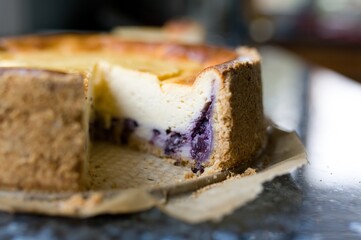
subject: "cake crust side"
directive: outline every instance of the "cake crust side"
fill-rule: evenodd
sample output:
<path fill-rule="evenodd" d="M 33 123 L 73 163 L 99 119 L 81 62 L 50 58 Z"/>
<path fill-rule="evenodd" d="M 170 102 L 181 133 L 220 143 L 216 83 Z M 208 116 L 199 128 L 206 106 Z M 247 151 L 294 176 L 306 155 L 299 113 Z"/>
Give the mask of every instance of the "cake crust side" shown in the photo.
<path fill-rule="evenodd" d="M 239 49 L 240 56 L 236 59 L 226 63 L 215 66 L 214 68 L 218 73 L 221 80 L 219 84 L 219 91 L 216 97 L 216 107 L 213 121 L 216 126 L 214 152 L 209 163 L 210 167 L 208 171 L 217 171 L 243 165 L 245 166 L 256 157 L 265 145 L 267 140 L 266 129 L 266 124 L 263 111 L 261 74 L 260 69 L 260 57 L 256 50 L 248 48 Z"/>
<path fill-rule="evenodd" d="M 83 184 L 82 177 L 85 158 L 86 130 L 83 123 L 84 93 L 83 80 L 80 75 L 30 69 L 10 68 L 0 68 L 0 185 L 6 188 L 13 189 L 59 191 L 76 191 L 81 189 Z"/>

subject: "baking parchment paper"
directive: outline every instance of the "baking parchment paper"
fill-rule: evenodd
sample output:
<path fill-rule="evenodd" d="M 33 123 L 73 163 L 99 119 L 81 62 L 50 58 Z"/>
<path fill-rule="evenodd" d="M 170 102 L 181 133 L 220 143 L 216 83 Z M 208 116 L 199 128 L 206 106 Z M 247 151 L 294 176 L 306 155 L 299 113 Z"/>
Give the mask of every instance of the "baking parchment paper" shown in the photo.
<path fill-rule="evenodd" d="M 269 131 L 269 138 L 267 146 L 260 157 L 254 161 L 251 169 L 234 169 L 210 175 L 192 178 L 186 177 L 190 172 L 189 168 L 178 166 L 174 166 L 172 162 L 147 154 L 138 152 L 131 149 L 102 142 L 93 144 L 90 162 L 91 190 L 86 192 L 68 193 L 43 193 L 1 190 L 0 195 L 0 210 L 12 212 L 24 212 L 48 215 L 84 218 L 104 214 L 117 214 L 137 212 L 156 207 L 165 213 L 178 219 L 191 223 L 197 223 L 210 220 L 218 220 L 257 197 L 262 191 L 264 182 L 272 180 L 276 176 L 286 174 L 307 163 L 307 158 L 305 149 L 295 132 L 286 132 L 272 126 Z"/>

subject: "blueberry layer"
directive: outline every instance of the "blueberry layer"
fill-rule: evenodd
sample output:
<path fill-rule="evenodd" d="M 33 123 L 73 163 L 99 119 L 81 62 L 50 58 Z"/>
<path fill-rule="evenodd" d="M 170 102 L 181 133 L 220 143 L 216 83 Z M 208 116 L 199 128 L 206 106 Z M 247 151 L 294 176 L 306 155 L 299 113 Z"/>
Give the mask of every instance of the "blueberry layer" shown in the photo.
<path fill-rule="evenodd" d="M 213 145 L 213 131 L 211 119 L 212 119 L 213 102 L 213 96 L 210 101 L 206 103 L 198 118 L 193 121 L 186 132 L 182 132 L 161 129 L 148 128 L 139 124 L 136 120 L 128 118 L 121 119 L 115 118 L 111 119 L 110 123 L 106 124 L 97 118 L 97 121 L 91 125 L 91 132 L 96 139 L 109 140 L 113 142 L 124 144 L 128 144 L 131 136 L 135 135 L 140 138 L 157 147 L 163 149 L 164 154 L 175 158 L 176 159 L 186 159 L 193 160 L 193 164 L 192 171 L 202 173 L 204 170 L 203 163 L 209 159 Z M 147 132 L 146 137 L 139 136 L 140 132 L 145 132 Z"/>
<path fill-rule="evenodd" d="M 135 120 L 127 118 L 125 119 L 112 118 L 110 121 L 110 124 L 106 124 L 105 121 L 101 121 L 99 117 L 96 121 L 91 123 L 89 127 L 90 135 L 92 139 L 106 140 L 117 143 L 127 144 L 129 141 L 130 136 L 131 136 L 139 125 Z"/>
<path fill-rule="evenodd" d="M 132 134 L 139 125 L 138 125 L 137 121 L 136 121 L 132 119 L 126 118 L 123 122 L 123 127 L 120 138 L 122 144 L 127 144 L 129 141 L 129 139 Z"/>
<path fill-rule="evenodd" d="M 181 134 L 177 132 L 169 132 L 167 138 L 165 142 L 164 153 L 167 155 L 173 155 L 177 153 L 180 149 L 182 147 L 187 143 L 188 139 L 188 138 L 185 134 Z"/>

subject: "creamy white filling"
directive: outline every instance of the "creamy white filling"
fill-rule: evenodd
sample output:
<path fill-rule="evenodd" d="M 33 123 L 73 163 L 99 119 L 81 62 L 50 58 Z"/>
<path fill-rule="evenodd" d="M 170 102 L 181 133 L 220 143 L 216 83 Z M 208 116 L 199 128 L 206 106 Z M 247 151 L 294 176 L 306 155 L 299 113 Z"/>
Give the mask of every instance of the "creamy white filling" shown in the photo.
<path fill-rule="evenodd" d="M 99 97 L 95 101 L 96 107 L 99 111 L 122 119 L 127 118 L 135 120 L 140 125 L 137 131 L 137 135 L 149 140 L 152 136 L 152 132 L 148 129 L 155 129 L 164 130 L 169 129 L 173 131 L 183 132 L 187 131 L 193 121 L 198 118 L 200 114 L 207 102 L 211 101 L 212 87 L 212 80 L 208 77 L 199 77 L 193 85 L 187 85 L 161 81 L 154 75 L 148 73 L 136 71 L 118 66 L 111 65 L 105 62 L 98 63 L 97 70 L 101 72 L 93 76 L 99 76 L 94 78 L 94 89 Z"/>

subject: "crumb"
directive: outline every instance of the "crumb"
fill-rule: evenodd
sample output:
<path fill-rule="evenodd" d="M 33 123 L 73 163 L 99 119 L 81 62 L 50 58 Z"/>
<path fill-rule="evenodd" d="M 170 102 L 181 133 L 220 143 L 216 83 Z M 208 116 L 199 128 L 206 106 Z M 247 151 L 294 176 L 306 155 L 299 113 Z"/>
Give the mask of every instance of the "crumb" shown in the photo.
<path fill-rule="evenodd" d="M 92 208 L 102 202 L 103 198 L 103 194 L 99 192 L 95 193 L 93 193 L 88 197 L 83 196 L 81 193 L 75 194 L 66 200 L 61 202 L 60 201 L 60 206 L 59 206 L 62 212 L 70 214 L 74 214 L 75 213 L 81 209 L 88 208 Z"/>
<path fill-rule="evenodd" d="M 60 206 L 59 206 L 62 212 L 67 213 L 75 213 L 84 203 L 84 199 L 82 195 L 82 194 L 78 193 L 80 194 L 75 194 L 73 195 L 69 198 L 68 199 L 61 202 L 60 201 Z"/>
<path fill-rule="evenodd" d="M 228 176 L 227 174 L 227 179 L 237 176 L 237 174 L 233 172 L 230 172 Z"/>
<path fill-rule="evenodd" d="M 92 193 L 90 197 L 86 199 L 85 206 L 85 207 L 90 208 L 94 207 L 98 204 L 102 202 L 103 198 L 103 194 L 99 192 L 95 193 Z"/>
<path fill-rule="evenodd" d="M 250 176 L 256 174 L 256 172 L 257 174 L 256 169 L 252 168 L 248 168 L 244 171 L 245 172 L 241 174 L 240 177 Z"/>
<path fill-rule="evenodd" d="M 182 160 L 180 163 L 180 165 L 184 167 L 188 166 L 189 162 L 185 160 Z"/>
<path fill-rule="evenodd" d="M 196 175 L 191 171 L 187 172 L 185 172 L 184 175 L 184 179 L 192 179 L 196 177 Z"/>

